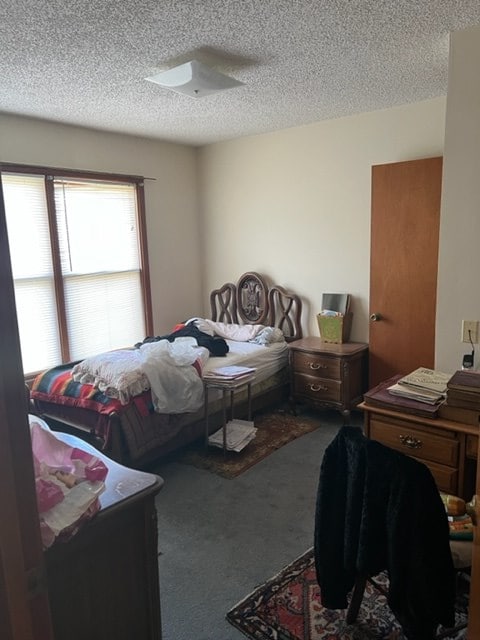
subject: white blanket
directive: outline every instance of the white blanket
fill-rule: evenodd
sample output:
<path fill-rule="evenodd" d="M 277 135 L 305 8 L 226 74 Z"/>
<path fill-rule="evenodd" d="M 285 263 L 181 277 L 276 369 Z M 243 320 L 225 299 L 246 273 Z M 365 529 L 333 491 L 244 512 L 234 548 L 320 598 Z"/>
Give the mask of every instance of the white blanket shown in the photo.
<path fill-rule="evenodd" d="M 72 371 L 73 380 L 83 383 L 93 384 L 109 397 L 118 398 L 122 404 L 127 404 L 132 397 L 150 388 L 155 409 L 158 413 L 180 413 L 197 411 L 203 404 L 203 383 L 198 371 L 193 365 L 195 363 L 202 370 L 209 357 L 209 351 L 203 347 L 199 347 L 196 340 L 190 337 L 181 337 L 171 342 L 164 340 L 143 344 L 137 349 L 128 349 L 109 352 L 90 357 L 75 365 Z"/>
<path fill-rule="evenodd" d="M 258 344 L 269 344 L 277 342 L 284 342 L 285 338 L 283 332 L 278 328 L 257 324 L 253 325 L 249 324 L 242 325 L 238 324 L 218 322 L 202 318 L 191 318 L 187 323 L 193 322 L 200 330 L 210 335 L 216 335 L 228 340 L 233 340 L 239 342 L 255 342 Z"/>

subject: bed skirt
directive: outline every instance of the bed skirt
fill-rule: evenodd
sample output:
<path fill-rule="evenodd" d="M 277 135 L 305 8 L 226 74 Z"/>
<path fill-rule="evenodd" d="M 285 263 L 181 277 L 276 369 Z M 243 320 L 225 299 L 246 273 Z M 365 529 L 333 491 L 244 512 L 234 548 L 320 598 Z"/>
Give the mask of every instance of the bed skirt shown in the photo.
<path fill-rule="evenodd" d="M 196 413 L 184 414 L 163 414 L 141 411 L 135 403 L 131 403 L 118 412 L 107 415 L 86 408 L 61 405 L 38 399 L 33 400 L 33 412 L 45 419 L 53 429 L 72 433 L 88 441 L 112 459 L 124 464 L 138 468 L 144 467 L 158 459 L 204 436 L 205 432 L 204 407 Z M 252 406 L 254 412 L 288 399 L 289 387 L 288 367 L 286 367 L 264 381 L 252 385 Z M 209 429 L 212 433 L 221 425 L 222 417 L 221 399 L 211 401 L 209 412 Z M 243 389 L 235 393 L 234 404 L 236 418 L 247 415 L 247 390 Z"/>

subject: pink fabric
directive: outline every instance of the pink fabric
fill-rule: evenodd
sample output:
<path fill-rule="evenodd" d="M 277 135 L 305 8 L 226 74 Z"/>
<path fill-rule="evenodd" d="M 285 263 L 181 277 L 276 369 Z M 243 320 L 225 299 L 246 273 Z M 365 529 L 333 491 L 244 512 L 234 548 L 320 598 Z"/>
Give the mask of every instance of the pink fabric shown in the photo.
<path fill-rule="evenodd" d="M 64 537 L 73 535 L 83 521 L 99 510 L 98 495 L 104 490 L 104 483 L 108 470 L 105 464 L 97 457 L 79 448 L 74 448 L 57 438 L 44 421 L 30 416 L 30 427 L 35 476 L 36 494 L 42 540 L 44 547 L 49 547 L 60 534 Z"/>

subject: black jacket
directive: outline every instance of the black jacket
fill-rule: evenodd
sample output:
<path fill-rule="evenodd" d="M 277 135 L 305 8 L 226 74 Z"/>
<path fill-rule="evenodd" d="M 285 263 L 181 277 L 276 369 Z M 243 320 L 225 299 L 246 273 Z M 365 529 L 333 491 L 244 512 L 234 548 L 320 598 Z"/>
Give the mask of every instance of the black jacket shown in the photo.
<path fill-rule="evenodd" d="M 192 322 L 185 325 L 173 332 L 163 336 L 147 337 L 141 342 L 135 344 L 135 348 L 139 348 L 142 344 L 159 341 L 165 339 L 171 342 L 180 337 L 191 337 L 195 338 L 199 346 L 207 348 L 211 356 L 217 356 L 215 357 L 225 356 L 229 350 L 229 346 L 225 339 L 219 336 L 212 336 L 202 331 Z"/>
<path fill-rule="evenodd" d="M 322 603 L 327 609 L 347 608 L 347 595 L 353 587 L 357 574 L 364 573 L 373 576 L 386 569 L 390 580 L 388 603 L 409 640 L 430 640 L 439 623 L 451 627 L 454 623 L 454 572 L 450 550 L 447 515 L 429 468 L 412 458 L 366 438 L 358 427 L 344 426 L 326 449 L 321 467 L 316 508 L 314 546 L 316 568 Z"/>

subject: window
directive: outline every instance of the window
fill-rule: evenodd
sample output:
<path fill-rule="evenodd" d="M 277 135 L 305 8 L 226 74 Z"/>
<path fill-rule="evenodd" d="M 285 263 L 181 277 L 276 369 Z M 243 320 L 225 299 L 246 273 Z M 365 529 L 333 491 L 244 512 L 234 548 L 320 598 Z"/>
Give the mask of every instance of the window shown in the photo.
<path fill-rule="evenodd" d="M 28 375 L 63 362 L 82 359 L 96 353 L 133 345 L 151 332 L 151 311 L 146 264 L 146 256 L 142 182 L 140 178 L 111 177 L 15 167 L 3 165 L 1 173 L 24 373 Z"/>

